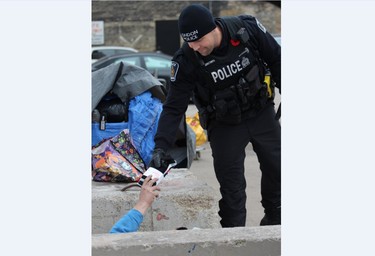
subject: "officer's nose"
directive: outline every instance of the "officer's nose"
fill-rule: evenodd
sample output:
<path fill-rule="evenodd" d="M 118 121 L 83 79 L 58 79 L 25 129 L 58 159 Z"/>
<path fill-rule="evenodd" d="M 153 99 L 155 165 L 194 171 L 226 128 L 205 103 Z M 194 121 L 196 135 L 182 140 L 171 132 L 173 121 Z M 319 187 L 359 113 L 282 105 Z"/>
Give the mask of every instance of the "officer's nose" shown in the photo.
<path fill-rule="evenodd" d="M 190 48 L 191 48 L 195 51 L 197 51 L 199 48 L 199 44 L 196 42 L 189 42 L 188 44 Z"/>

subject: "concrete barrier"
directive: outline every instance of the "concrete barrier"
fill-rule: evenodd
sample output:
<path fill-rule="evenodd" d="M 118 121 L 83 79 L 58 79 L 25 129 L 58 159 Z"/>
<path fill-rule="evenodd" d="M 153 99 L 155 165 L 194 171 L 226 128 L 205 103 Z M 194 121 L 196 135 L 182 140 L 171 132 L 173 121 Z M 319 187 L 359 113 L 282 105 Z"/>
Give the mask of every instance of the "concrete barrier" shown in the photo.
<path fill-rule="evenodd" d="M 218 212 L 218 200 L 220 195 L 215 194 L 212 188 L 185 169 L 173 169 L 160 184 L 162 190 L 160 196 L 145 215 L 144 220 L 138 232 L 119 234 L 108 234 L 109 230 L 117 220 L 133 207 L 139 196 L 139 188 L 131 188 L 124 192 L 120 190 L 128 184 L 92 182 L 92 256 L 103 256 L 132 255 L 142 256 L 146 255 L 159 256 L 178 256 L 182 255 L 217 256 L 240 255 L 253 256 L 272 256 L 281 255 L 281 234 L 280 226 L 252 227 L 220 228 Z M 189 230 L 175 230 L 180 227 L 185 227 Z"/>
<path fill-rule="evenodd" d="M 276 256 L 281 255 L 281 226 L 265 226 L 261 227 L 246 227 L 207 229 L 179 230 L 144 232 L 139 232 L 120 234 L 95 234 L 92 238 L 92 256 L 118 256 L 131 255 L 144 256 L 148 255 L 157 256 L 177 256 L 186 255 L 209 256 L 227 256 L 231 255 L 240 256 Z"/>
<path fill-rule="evenodd" d="M 191 229 L 195 227 L 199 228 L 208 229 L 220 228 L 218 212 L 218 195 L 215 195 L 213 189 L 201 181 L 189 171 L 185 169 L 173 169 L 160 184 L 162 190 L 160 195 L 146 214 L 139 231 L 156 231 L 175 230 L 180 227 L 184 227 Z M 121 183 L 106 183 L 92 182 L 92 234 L 107 233 L 116 221 L 119 219 L 135 205 L 139 195 L 140 188 L 136 187 L 130 189 L 124 192 L 120 190 L 128 184 Z"/>

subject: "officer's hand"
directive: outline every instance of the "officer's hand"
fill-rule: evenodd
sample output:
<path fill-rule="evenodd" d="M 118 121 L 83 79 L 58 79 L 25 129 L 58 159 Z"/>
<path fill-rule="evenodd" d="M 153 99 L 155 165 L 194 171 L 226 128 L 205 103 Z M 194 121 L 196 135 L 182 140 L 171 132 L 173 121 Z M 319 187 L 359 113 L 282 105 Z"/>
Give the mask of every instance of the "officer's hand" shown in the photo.
<path fill-rule="evenodd" d="M 152 167 L 157 168 L 155 169 L 167 168 L 170 163 L 174 161 L 174 160 L 170 155 L 166 154 L 164 150 L 160 148 L 156 148 L 153 152 L 152 159 L 149 165 Z"/>

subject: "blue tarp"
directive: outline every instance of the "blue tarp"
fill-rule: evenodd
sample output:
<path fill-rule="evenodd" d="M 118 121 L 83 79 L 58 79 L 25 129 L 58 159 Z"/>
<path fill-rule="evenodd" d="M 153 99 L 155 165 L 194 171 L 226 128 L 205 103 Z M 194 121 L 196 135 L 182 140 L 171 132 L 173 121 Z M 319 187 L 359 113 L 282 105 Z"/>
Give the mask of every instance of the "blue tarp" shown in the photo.
<path fill-rule="evenodd" d="M 99 127 L 99 123 L 92 123 L 92 146 L 96 145 L 96 144 L 105 139 L 107 139 L 117 135 L 123 130 L 128 128 L 128 123 L 122 122 L 120 123 L 107 123 L 106 125 L 106 129 L 104 130 L 100 130 Z"/>
<path fill-rule="evenodd" d="M 147 166 L 151 160 L 153 150 L 155 145 L 154 141 L 154 137 L 156 133 L 161 112 L 162 112 L 162 104 L 160 100 L 156 98 L 152 97 L 151 92 L 146 92 L 134 98 L 134 100 L 130 101 L 129 112 L 129 131 L 133 141 L 134 146 L 135 146 L 146 164 Z"/>
<path fill-rule="evenodd" d="M 92 145 L 95 145 L 101 141 L 117 135 L 124 129 L 128 129 L 134 145 L 143 159 L 147 166 L 150 162 L 154 145 L 154 137 L 156 133 L 160 116 L 162 109 L 162 103 L 165 99 L 163 85 L 147 71 L 139 67 L 132 65 L 120 62 L 92 72 L 92 111 L 96 108 L 101 99 L 110 92 L 120 98 L 123 103 L 130 99 L 129 105 L 128 118 L 128 122 L 112 123 L 106 123 L 106 130 L 103 131 L 99 130 L 99 123 L 92 123 Z M 176 159 L 178 163 L 182 163 L 186 160 L 185 166 L 179 166 L 189 168 L 195 154 L 195 138 L 192 139 L 192 133 L 190 127 L 186 127 L 184 118 L 181 122 L 180 130 L 187 145 L 176 145 L 170 149 L 170 154 Z"/>
<path fill-rule="evenodd" d="M 99 123 L 92 123 L 92 145 L 95 145 L 102 140 L 118 135 L 123 129 L 129 129 L 133 144 L 140 154 L 146 165 L 151 161 L 152 152 L 155 146 L 154 139 L 156 132 L 161 111 L 162 111 L 162 104 L 159 99 L 152 97 L 151 92 L 146 92 L 137 96 L 130 101 L 129 112 L 129 118 L 128 122 L 114 123 L 107 123 L 105 131 L 99 130 Z"/>

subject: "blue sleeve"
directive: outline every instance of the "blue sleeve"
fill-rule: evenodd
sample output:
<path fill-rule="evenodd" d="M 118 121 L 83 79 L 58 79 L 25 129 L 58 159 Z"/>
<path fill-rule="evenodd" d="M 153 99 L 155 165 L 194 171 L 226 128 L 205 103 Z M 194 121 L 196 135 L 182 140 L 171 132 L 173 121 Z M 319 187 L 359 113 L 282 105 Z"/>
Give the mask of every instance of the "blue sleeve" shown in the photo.
<path fill-rule="evenodd" d="M 138 230 L 141 223 L 142 223 L 143 219 L 143 215 L 137 210 L 133 208 L 126 214 L 114 224 L 109 233 L 123 233 L 134 232 Z"/>

